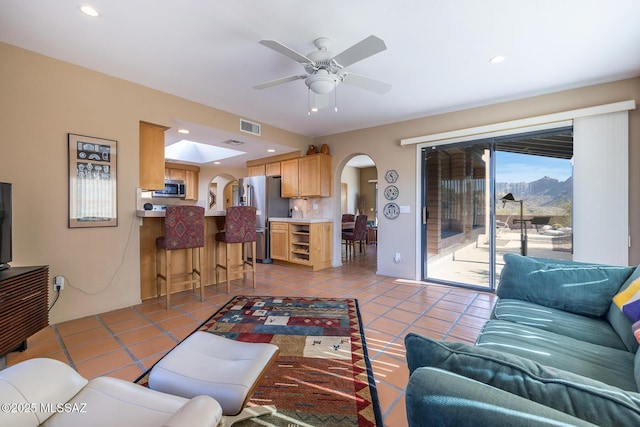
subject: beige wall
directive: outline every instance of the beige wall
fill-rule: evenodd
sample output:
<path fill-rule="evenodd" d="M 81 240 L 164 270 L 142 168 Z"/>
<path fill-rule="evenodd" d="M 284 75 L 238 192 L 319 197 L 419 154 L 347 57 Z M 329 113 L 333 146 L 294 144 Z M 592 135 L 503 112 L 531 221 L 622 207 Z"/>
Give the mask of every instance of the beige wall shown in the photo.
<path fill-rule="evenodd" d="M 378 173 L 378 179 L 381 187 L 385 186 L 384 173 L 392 168 L 399 172 L 398 186 L 400 193 L 396 203 L 410 207 L 410 214 L 401 214 L 396 220 L 386 220 L 379 205 L 378 256 L 378 274 L 410 279 L 417 279 L 419 274 L 416 246 L 419 242 L 418 218 L 416 214 L 417 168 L 415 147 L 403 147 L 399 145 L 401 139 L 530 117 L 633 99 L 640 100 L 640 77 L 621 81 L 501 103 L 355 131 L 315 138 L 315 145 L 329 144 L 333 158 L 333 167 L 338 176 L 349 159 L 355 155 L 366 154 L 374 160 Z M 629 263 L 640 265 L 640 170 L 637 166 L 640 162 L 640 110 L 629 111 L 629 180 L 630 232 L 632 245 L 629 251 Z M 340 262 L 339 255 L 334 241 L 334 265 Z M 398 251 L 402 258 L 400 263 L 394 263 L 394 256 Z M 339 239 L 339 235 L 334 232 L 334 240 Z M 334 192 L 340 189 L 334 186 Z"/>
<path fill-rule="evenodd" d="M 139 220 L 135 217 L 136 189 L 138 182 L 138 128 L 140 120 L 169 126 L 174 118 L 234 132 L 238 129 L 239 117 L 231 114 L 69 64 L 0 43 L 0 130 L 0 180 L 13 183 L 14 194 L 13 265 L 49 265 L 51 278 L 56 275 L 64 275 L 68 283 L 50 314 L 51 324 L 138 303 L 140 299 L 139 272 Z M 118 226 L 109 228 L 67 229 L 67 132 L 118 140 Z M 313 140 L 263 124 L 261 138 L 305 150 Z M 217 172 L 206 168 L 200 178 L 200 194 L 204 197 L 206 185 Z"/>
<path fill-rule="evenodd" d="M 363 168 L 360 169 L 360 189 L 359 193 L 365 197 L 366 204 L 365 205 L 365 213 L 367 214 L 368 220 L 375 220 L 375 183 L 369 181 L 377 179 L 377 168 L 375 167 Z M 384 191 L 384 186 L 382 186 L 382 190 L 379 191 Z M 383 194 L 379 192 L 379 196 Z"/>
<path fill-rule="evenodd" d="M 0 180 L 14 183 L 14 265 L 50 265 L 51 276 L 64 274 L 68 283 L 50 316 L 52 323 L 134 304 L 139 301 L 139 221 L 134 216 L 138 178 L 138 124 L 140 120 L 167 125 L 175 118 L 231 131 L 237 131 L 238 116 L 0 43 L 0 80 L 2 99 L 0 103 Z M 349 159 L 357 154 L 365 154 L 374 159 L 381 187 L 385 184 L 384 172 L 395 168 L 401 175 L 396 185 L 401 189 L 397 204 L 409 206 L 412 211 L 391 222 L 379 214 L 378 274 L 413 279 L 417 277 L 416 260 L 417 229 L 416 208 L 416 151 L 414 147 L 400 148 L 399 139 L 626 100 L 640 98 L 640 78 L 633 79 L 503 103 L 324 137 L 313 140 L 265 125 L 262 129 L 263 138 L 303 150 L 312 143 L 318 146 L 327 142 L 333 157 L 334 177 L 338 177 Z M 118 184 L 119 227 L 88 229 L 67 229 L 67 132 L 118 140 L 119 157 Z M 640 263 L 640 190 L 640 133 L 640 111 L 630 111 L 630 209 L 632 246 L 630 250 L 630 263 Z M 226 172 L 236 176 L 244 171 L 209 168 L 200 175 L 200 198 L 206 194 L 206 185 L 216 174 Z M 334 179 L 334 218 L 340 219 L 340 179 Z M 334 227 L 334 265 L 340 264 L 340 227 Z M 396 251 L 403 255 L 400 263 L 392 262 Z"/>

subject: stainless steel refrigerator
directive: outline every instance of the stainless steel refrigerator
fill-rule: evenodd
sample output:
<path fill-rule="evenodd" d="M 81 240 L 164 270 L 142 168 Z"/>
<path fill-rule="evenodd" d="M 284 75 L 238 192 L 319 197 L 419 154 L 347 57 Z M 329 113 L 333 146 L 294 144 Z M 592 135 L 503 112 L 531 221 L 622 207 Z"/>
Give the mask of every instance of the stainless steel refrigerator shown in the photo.
<path fill-rule="evenodd" d="M 278 176 L 254 176 L 239 179 L 237 200 L 235 200 L 235 205 L 252 206 L 256 208 L 257 219 L 256 224 L 257 237 L 256 246 L 256 262 L 271 263 L 270 252 L 269 218 L 287 217 L 289 212 L 289 200 L 281 197 L 281 178 Z"/>

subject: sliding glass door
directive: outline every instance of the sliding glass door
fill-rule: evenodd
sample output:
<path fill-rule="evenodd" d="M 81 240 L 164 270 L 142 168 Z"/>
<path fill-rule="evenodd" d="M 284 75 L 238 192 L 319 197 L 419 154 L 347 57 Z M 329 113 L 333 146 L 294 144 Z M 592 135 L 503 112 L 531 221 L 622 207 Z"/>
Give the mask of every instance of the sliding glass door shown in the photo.
<path fill-rule="evenodd" d="M 481 288 L 494 289 L 502 266 L 502 256 L 509 252 L 541 257 L 572 259 L 572 163 L 573 151 L 572 130 L 569 128 L 453 144 L 422 148 L 422 170 L 423 220 L 422 237 L 423 259 L 423 280 Z"/>

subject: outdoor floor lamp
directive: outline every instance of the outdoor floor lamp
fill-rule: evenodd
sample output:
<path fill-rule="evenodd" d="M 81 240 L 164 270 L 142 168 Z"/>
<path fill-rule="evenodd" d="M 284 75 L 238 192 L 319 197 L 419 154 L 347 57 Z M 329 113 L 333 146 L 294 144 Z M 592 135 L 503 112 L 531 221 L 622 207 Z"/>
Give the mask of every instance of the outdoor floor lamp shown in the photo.
<path fill-rule="evenodd" d="M 514 220 L 514 224 L 517 221 L 520 223 L 520 229 L 521 251 L 521 255 L 526 257 L 527 253 L 527 236 L 526 232 L 525 221 L 523 218 L 523 200 L 516 200 L 512 193 L 508 193 L 500 199 L 503 203 L 503 208 L 506 204 L 506 202 L 518 202 L 520 205 L 520 215 L 519 213 L 520 218 L 519 220 Z"/>

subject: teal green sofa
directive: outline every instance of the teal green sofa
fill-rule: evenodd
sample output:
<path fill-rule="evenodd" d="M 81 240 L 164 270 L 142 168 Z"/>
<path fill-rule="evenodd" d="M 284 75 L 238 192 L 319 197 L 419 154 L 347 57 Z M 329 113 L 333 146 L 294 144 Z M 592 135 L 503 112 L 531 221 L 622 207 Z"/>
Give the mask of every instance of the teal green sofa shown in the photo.
<path fill-rule="evenodd" d="M 640 426 L 640 352 L 632 328 L 633 323 L 611 299 L 622 291 L 640 283 L 640 267 L 629 267 L 525 257 L 506 253 L 497 292 L 498 299 L 490 316 L 474 345 L 435 340 L 411 333 L 405 337 L 406 355 L 410 376 L 406 391 L 406 407 L 409 426 L 616 426 Z"/>

